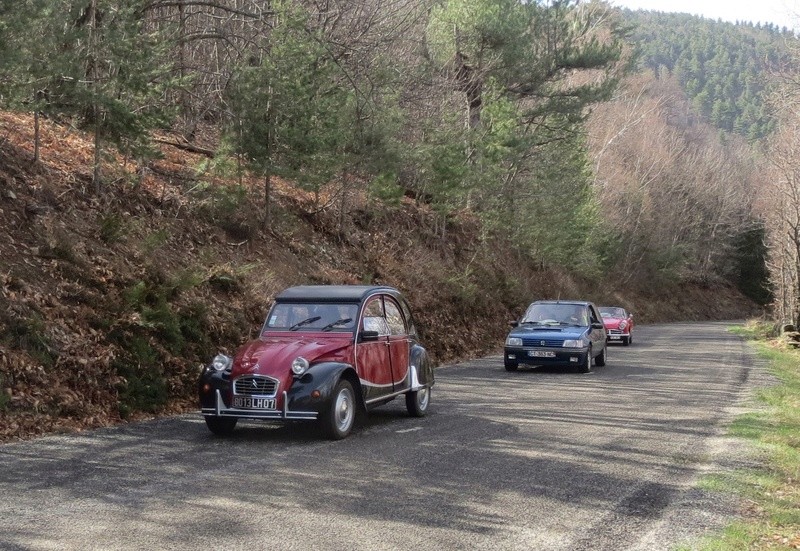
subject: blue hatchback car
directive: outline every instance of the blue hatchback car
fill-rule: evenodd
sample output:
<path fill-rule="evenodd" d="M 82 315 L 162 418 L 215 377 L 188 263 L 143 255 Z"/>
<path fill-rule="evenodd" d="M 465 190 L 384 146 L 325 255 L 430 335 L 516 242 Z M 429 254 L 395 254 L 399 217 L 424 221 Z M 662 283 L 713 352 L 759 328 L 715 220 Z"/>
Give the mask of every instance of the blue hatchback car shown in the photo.
<path fill-rule="evenodd" d="M 606 362 L 606 331 L 598 310 L 592 303 L 584 301 L 536 301 L 529 306 L 525 314 L 510 332 L 506 340 L 504 350 L 504 363 L 506 371 L 516 371 L 520 365 L 532 365 L 573 366 L 582 372 L 591 372 L 592 361 L 598 366 L 604 366 Z"/>

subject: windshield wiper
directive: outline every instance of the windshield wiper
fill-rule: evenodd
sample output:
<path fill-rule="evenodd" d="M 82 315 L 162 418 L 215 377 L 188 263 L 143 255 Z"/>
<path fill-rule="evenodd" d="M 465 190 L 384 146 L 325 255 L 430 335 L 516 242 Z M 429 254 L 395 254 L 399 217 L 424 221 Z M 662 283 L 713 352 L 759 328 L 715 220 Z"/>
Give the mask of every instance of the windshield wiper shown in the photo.
<path fill-rule="evenodd" d="M 290 331 L 294 331 L 301 327 L 317 321 L 321 319 L 321 316 L 313 316 L 299 322 L 295 324 L 289 328 Z"/>
<path fill-rule="evenodd" d="M 348 323 L 352 321 L 352 318 L 348 317 L 349 318 L 343 318 L 330 323 L 322 328 L 321 331 L 328 331 L 335 327 L 339 325 L 342 325 Z"/>

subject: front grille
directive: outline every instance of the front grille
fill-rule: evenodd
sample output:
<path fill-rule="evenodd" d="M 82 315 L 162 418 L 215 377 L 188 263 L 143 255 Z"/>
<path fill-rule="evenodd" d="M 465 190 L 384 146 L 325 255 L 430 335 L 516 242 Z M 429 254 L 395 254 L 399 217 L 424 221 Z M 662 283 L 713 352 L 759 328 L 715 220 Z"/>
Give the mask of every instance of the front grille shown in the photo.
<path fill-rule="evenodd" d="M 530 347 L 552 347 L 563 348 L 563 339 L 544 339 L 532 337 L 523 338 L 523 346 Z"/>
<path fill-rule="evenodd" d="M 622 331 L 618 329 L 608 329 L 607 332 L 609 334 L 622 334 Z"/>
<path fill-rule="evenodd" d="M 254 375 L 245 375 L 236 379 L 234 383 L 234 394 L 249 396 L 261 396 L 272 397 L 276 394 L 278 386 L 278 381 L 269 377 Z"/>

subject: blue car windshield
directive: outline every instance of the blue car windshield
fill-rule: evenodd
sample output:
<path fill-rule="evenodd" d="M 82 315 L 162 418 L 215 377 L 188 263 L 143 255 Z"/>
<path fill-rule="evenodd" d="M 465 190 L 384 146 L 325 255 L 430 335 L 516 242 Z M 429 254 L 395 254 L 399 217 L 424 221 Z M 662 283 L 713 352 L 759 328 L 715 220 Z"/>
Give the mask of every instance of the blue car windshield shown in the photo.
<path fill-rule="evenodd" d="M 565 325 L 588 326 L 588 316 L 586 306 L 571 304 L 531 304 L 521 322 L 522 324 L 543 325 Z"/>
<path fill-rule="evenodd" d="M 319 304 L 311 303 L 277 303 L 273 307 L 268 316 L 264 326 L 264 330 L 311 331 L 346 331 L 350 332 L 354 330 L 358 313 L 358 305 L 346 303 L 323 303 Z"/>

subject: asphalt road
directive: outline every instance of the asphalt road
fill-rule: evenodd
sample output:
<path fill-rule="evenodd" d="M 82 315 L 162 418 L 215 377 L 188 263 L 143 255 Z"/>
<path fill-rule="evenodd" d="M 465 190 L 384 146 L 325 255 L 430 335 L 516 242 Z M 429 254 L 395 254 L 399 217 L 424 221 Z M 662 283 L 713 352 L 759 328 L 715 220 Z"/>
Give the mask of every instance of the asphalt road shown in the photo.
<path fill-rule="evenodd" d="M 500 356 L 438 368 L 429 416 L 423 419 L 409 418 L 400 399 L 374 412 L 345 441 L 323 441 L 308 425 L 241 424 L 231 439 L 213 438 L 199 416 L 188 415 L 72 435 L 51 437 L 0 446 L 0 550 L 224 549 L 228 550 L 307 549 L 407 549 L 646 550 L 669 549 L 723 525 L 738 511 L 734 498 L 697 489 L 697 478 L 745 455 L 742 444 L 723 436 L 726 424 L 746 403 L 760 371 L 747 345 L 726 331 L 727 323 L 640 326 L 633 346 L 612 346 L 607 365 L 587 374 L 550 369 L 505 373 Z"/>

